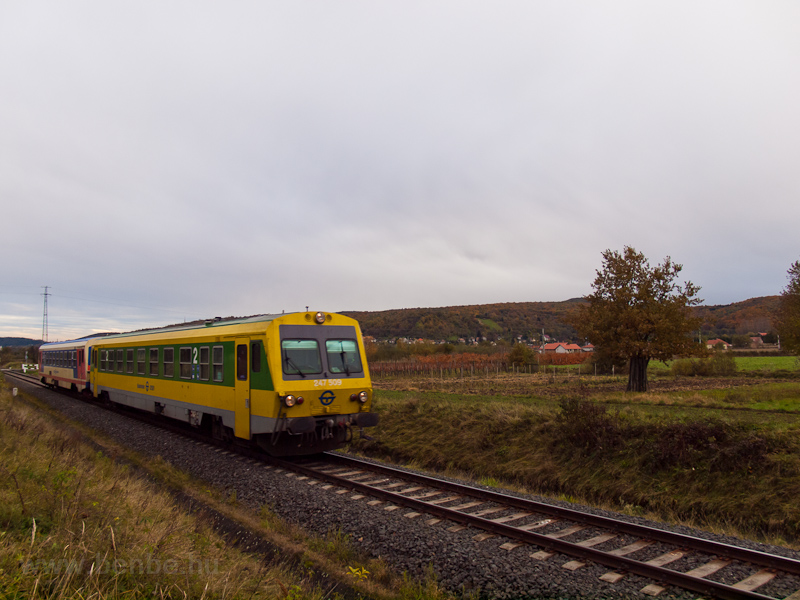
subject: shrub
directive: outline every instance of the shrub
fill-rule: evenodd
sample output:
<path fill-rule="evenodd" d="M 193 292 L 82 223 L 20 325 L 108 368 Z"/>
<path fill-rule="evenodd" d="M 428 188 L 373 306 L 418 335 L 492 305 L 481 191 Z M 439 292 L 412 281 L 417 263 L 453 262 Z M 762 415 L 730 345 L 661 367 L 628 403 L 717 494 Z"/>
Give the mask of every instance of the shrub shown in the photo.
<path fill-rule="evenodd" d="M 641 454 L 652 469 L 656 470 L 699 467 L 706 468 L 710 471 L 723 471 L 750 470 L 764 466 L 767 462 L 769 453 L 776 450 L 775 444 L 765 438 L 753 434 L 743 428 L 716 421 L 673 423 L 658 427 L 643 439 L 655 437 L 655 442 L 646 442 L 641 449 Z"/>
<path fill-rule="evenodd" d="M 590 453 L 600 450 L 608 450 L 619 446 L 623 438 L 622 431 L 616 420 L 609 414 L 604 406 L 578 398 L 567 398 L 560 403 L 560 410 L 556 418 L 560 439 L 581 450 Z"/>
<path fill-rule="evenodd" d="M 677 376 L 727 376 L 735 374 L 737 370 L 735 359 L 731 353 L 723 351 L 717 351 L 711 357 L 698 359 L 694 358 L 679 359 L 673 362 L 670 369 L 671 374 Z"/>
<path fill-rule="evenodd" d="M 517 343 L 513 347 L 508 356 L 508 360 L 511 365 L 518 366 L 523 366 L 533 362 L 533 352 L 526 345 Z"/>
<path fill-rule="evenodd" d="M 716 351 L 713 356 L 706 360 L 710 363 L 710 369 L 712 374 L 718 376 L 726 376 L 735 374 L 737 370 L 736 362 L 734 357 L 731 353 L 723 351 Z"/>

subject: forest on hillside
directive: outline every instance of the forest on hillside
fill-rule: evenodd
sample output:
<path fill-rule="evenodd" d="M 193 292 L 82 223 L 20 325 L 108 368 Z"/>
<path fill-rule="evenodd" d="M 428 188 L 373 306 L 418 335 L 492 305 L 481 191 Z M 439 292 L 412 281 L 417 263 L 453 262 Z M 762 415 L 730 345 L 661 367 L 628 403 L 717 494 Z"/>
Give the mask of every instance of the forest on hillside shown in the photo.
<path fill-rule="evenodd" d="M 433 308 L 419 308 L 369 312 L 351 312 L 343 313 L 359 320 L 364 334 L 380 339 L 399 337 L 452 341 L 463 339 L 511 340 L 520 337 L 524 340 L 541 341 L 542 331 L 553 339 L 568 339 L 575 336 L 575 330 L 565 322 L 568 313 L 580 300 L 571 300 L 563 302 L 545 302 L 511 303 Z"/>
<path fill-rule="evenodd" d="M 537 302 L 503 303 L 433 308 L 414 308 L 379 311 L 343 311 L 360 322 L 363 334 L 381 340 L 401 338 L 456 342 L 460 339 L 497 341 L 504 340 L 510 342 L 520 339 L 532 343 L 540 343 L 543 334 L 553 341 L 582 343 L 571 326 L 567 324 L 568 314 L 581 303 L 582 298 L 558 302 Z M 779 305 L 779 296 L 765 296 L 727 305 L 700 306 L 694 309 L 704 320 L 701 333 L 707 339 L 720 338 L 730 342 L 733 337 L 756 333 L 769 333 L 774 331 L 773 321 Z M 11 347 L 39 345 L 41 341 L 24 338 L 1 337 L 0 346 Z"/>
<path fill-rule="evenodd" d="M 416 308 L 381 311 L 351 311 L 343 313 L 360 321 L 363 334 L 380 339 L 404 338 L 454 342 L 460 339 L 515 340 L 519 338 L 526 341 L 540 343 L 543 334 L 556 341 L 569 342 L 584 342 L 577 339 L 575 330 L 566 323 L 569 313 L 584 300 L 578 298 L 560 302 L 525 302 L 431 308 Z M 754 333 L 768 333 L 774 330 L 773 321 L 779 304 L 779 296 L 765 296 L 727 305 L 700 306 L 694 309 L 704 320 L 701 333 L 704 338 L 721 338 L 729 341 L 733 336 Z"/>

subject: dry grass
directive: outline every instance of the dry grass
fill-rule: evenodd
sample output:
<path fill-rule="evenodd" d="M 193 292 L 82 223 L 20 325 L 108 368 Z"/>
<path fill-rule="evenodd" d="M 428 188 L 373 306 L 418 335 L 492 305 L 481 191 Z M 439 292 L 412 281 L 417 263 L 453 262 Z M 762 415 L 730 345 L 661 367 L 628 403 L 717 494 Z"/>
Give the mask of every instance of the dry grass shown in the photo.
<path fill-rule="evenodd" d="M 0 471 L 3 475 L 0 490 L 0 596 L 9 597 L 48 598 L 185 597 L 206 598 L 285 597 L 284 589 L 292 588 L 305 597 L 314 597 L 316 592 L 284 566 L 261 562 L 252 556 L 231 550 L 209 526 L 199 521 L 179 507 L 173 498 L 102 454 L 92 451 L 75 433 L 55 427 L 46 418 L 18 402 L 13 404 L 7 391 L 0 394 Z"/>

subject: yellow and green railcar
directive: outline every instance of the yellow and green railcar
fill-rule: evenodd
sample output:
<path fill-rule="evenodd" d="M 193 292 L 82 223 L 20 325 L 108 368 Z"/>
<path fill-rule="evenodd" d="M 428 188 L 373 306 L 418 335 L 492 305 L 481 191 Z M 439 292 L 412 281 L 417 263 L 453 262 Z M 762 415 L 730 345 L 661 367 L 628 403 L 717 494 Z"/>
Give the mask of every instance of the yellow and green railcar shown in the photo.
<path fill-rule="evenodd" d="M 188 422 L 218 438 L 253 442 L 272 455 L 310 454 L 339 447 L 350 437 L 353 427 L 375 426 L 379 418 L 371 411 L 372 389 L 360 328 L 357 321 L 339 314 L 308 312 L 262 316 L 230 321 L 213 320 L 200 325 L 127 333 L 90 341 L 90 388 L 96 397 Z"/>

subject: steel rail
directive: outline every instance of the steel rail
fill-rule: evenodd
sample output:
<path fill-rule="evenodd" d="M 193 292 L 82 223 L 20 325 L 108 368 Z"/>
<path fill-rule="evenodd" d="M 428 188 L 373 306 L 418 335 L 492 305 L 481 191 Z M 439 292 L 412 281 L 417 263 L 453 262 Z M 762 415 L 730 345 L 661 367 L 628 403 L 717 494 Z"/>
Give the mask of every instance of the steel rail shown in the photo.
<path fill-rule="evenodd" d="M 329 452 L 325 454 L 326 459 L 359 467 L 438 488 L 526 510 L 615 531 L 711 554 L 716 554 L 744 562 L 793 574 L 800 575 L 800 560 L 774 555 L 759 551 L 696 537 L 583 512 L 532 500 L 520 498 L 463 484 L 460 484 L 365 461 Z"/>
<path fill-rule="evenodd" d="M 467 525 L 567 555 L 587 560 L 613 568 L 692 591 L 710 595 L 727 600 L 755 599 L 764 600 L 776 600 L 771 597 L 664 568 L 651 565 L 622 556 L 615 556 L 602 551 L 568 542 L 542 534 L 527 531 L 455 510 L 432 504 L 375 487 L 323 472 L 309 466 L 281 460 L 274 461 L 285 469 L 300 472 L 307 476 L 325 480 L 329 483 L 348 488 L 399 505 L 405 506 L 421 513 L 431 514 L 441 518 Z M 463 492 L 465 488 L 456 486 L 448 491 L 459 490 Z M 401 471 L 405 480 L 406 471 Z"/>

